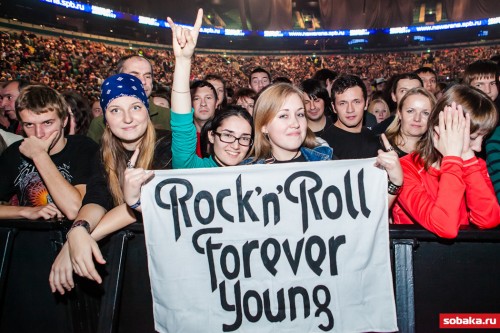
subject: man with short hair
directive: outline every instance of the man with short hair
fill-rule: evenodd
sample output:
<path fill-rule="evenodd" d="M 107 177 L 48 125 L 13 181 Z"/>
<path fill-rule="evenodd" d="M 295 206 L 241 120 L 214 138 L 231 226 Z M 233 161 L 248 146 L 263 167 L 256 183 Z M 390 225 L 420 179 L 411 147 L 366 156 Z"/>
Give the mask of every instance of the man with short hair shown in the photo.
<path fill-rule="evenodd" d="M 409 89 L 420 87 L 423 87 L 424 84 L 421 78 L 417 74 L 413 73 L 404 73 L 399 75 L 394 79 L 393 84 L 391 88 L 391 95 L 392 99 L 396 104 L 396 110 L 399 102 Z"/>
<path fill-rule="evenodd" d="M 117 65 L 116 70 L 117 73 L 124 73 L 132 75 L 138 78 L 141 82 L 148 98 L 149 98 L 153 90 L 153 68 L 151 63 L 147 58 L 137 55 L 130 55 L 120 59 Z M 170 110 L 154 104 L 151 97 L 149 101 L 149 112 L 151 120 L 155 126 L 155 128 L 166 130 L 170 130 Z M 103 115 L 93 119 L 89 128 L 87 135 L 96 142 L 99 143 L 104 132 L 105 126 Z"/>
<path fill-rule="evenodd" d="M 3 111 L 4 115 L 9 119 L 10 125 L 4 130 L 17 134 L 22 134 L 22 129 L 17 119 L 16 114 L 15 107 L 15 103 L 20 93 L 21 89 L 29 85 L 29 81 L 18 79 L 16 80 L 9 81 L 2 87 L 1 94 L 0 107 Z"/>
<path fill-rule="evenodd" d="M 479 60 L 466 67 L 463 80 L 464 83 L 480 90 L 484 92 L 489 98 L 495 102 L 498 111 L 500 111 L 498 98 L 499 92 L 498 88 L 499 78 L 498 68 L 496 63 L 492 61 L 488 60 Z"/>
<path fill-rule="evenodd" d="M 500 112 L 500 101 L 498 88 L 499 80 L 498 66 L 496 62 L 489 60 L 478 60 L 467 67 L 464 74 L 463 82 L 482 91 L 492 99 L 496 107 L 498 112 Z M 500 154 L 498 153 L 500 148 L 500 127 L 498 126 L 484 144 L 484 149 L 477 155 L 487 160 L 488 170 L 495 190 L 500 203 Z"/>
<path fill-rule="evenodd" d="M 378 137 L 365 127 L 363 127 L 363 118 L 367 100 L 367 94 L 366 87 L 362 80 L 357 76 L 353 75 L 343 75 L 336 79 L 332 86 L 332 103 L 334 111 L 338 117 L 335 123 L 323 137 L 334 150 L 334 155 L 341 159 L 356 159 L 373 157 L 377 156 L 378 151 L 381 147 Z"/>
<path fill-rule="evenodd" d="M 404 73 L 396 76 L 391 87 L 391 98 L 396 104 L 396 110 L 391 110 L 391 115 L 372 129 L 373 132 L 378 135 L 384 133 L 393 121 L 395 117 L 395 111 L 397 110 L 397 106 L 402 98 L 406 93 L 410 89 L 418 87 L 423 87 L 423 83 L 421 78 L 417 74 L 413 73 Z"/>
<path fill-rule="evenodd" d="M 416 74 L 420 77 L 423 82 L 423 87 L 429 92 L 433 94 L 436 94 L 437 90 L 437 73 L 432 68 L 428 67 L 422 67 L 413 72 Z"/>
<path fill-rule="evenodd" d="M 0 205 L 0 218 L 9 219 L 25 218 L 30 219 L 75 218 L 81 206 L 83 197 L 86 191 L 86 183 L 90 176 L 90 164 L 98 149 L 98 145 L 86 137 L 77 135 L 65 137 L 64 129 L 68 119 L 68 106 L 63 97 L 54 89 L 41 85 L 33 85 L 23 89 L 15 104 L 16 114 L 22 126 L 27 138 L 11 145 L 0 157 L 0 201 L 7 202 L 16 193 L 19 201 L 19 206 Z"/>
<path fill-rule="evenodd" d="M 199 157 L 203 157 L 203 152 L 206 150 L 202 148 L 201 144 L 204 138 L 201 137 L 201 130 L 206 123 L 214 117 L 217 103 L 217 92 L 214 86 L 208 81 L 201 80 L 199 81 L 195 81 L 191 86 L 192 106 L 194 110 L 193 119 L 196 128 L 197 136 L 197 148 L 196 152 Z"/>
<path fill-rule="evenodd" d="M 220 76 L 215 74 L 207 74 L 203 80 L 207 81 L 211 84 L 212 84 L 215 89 L 217 93 L 217 103 L 216 108 L 220 110 L 221 108 L 226 107 L 227 103 L 226 88 L 225 80 Z"/>
<path fill-rule="evenodd" d="M 271 84 L 271 76 L 269 72 L 263 68 L 261 67 L 256 67 L 251 73 L 249 77 L 249 84 L 250 88 L 254 90 L 257 94 L 258 93 L 264 88 Z"/>

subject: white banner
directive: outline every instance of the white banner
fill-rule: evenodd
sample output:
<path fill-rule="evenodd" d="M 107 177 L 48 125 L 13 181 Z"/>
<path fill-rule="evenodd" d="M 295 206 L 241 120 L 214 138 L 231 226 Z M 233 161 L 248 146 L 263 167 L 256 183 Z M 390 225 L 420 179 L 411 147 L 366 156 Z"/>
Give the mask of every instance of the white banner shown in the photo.
<path fill-rule="evenodd" d="M 155 171 L 155 177 L 142 189 L 142 202 L 150 275 L 154 305 L 155 328 L 160 332 L 353 332 L 397 332 L 396 314 L 390 265 L 387 202 L 387 175 L 374 166 L 375 159 L 353 160 L 198 169 Z"/>

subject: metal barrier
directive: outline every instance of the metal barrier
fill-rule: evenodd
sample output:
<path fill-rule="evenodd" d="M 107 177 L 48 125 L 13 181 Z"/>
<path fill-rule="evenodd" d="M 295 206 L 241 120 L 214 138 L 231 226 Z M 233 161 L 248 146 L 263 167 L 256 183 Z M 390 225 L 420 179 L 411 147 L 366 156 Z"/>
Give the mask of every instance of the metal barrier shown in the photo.
<path fill-rule="evenodd" d="M 147 267 L 147 256 L 142 225 L 136 223 L 99 243 L 108 263 L 99 268 L 103 281 L 102 286 L 86 279 L 76 278 L 76 289 L 63 296 L 51 293 L 48 282 L 51 265 L 60 248 L 70 222 L 6 221 L 0 221 L 0 332 L 17 332 L 154 332 L 151 292 Z M 416 226 L 390 226 L 391 256 L 400 332 L 420 332 L 427 333 L 439 331 L 439 313 L 500 313 L 500 229 L 486 230 L 465 229 L 461 231 L 455 240 L 443 240 Z"/>

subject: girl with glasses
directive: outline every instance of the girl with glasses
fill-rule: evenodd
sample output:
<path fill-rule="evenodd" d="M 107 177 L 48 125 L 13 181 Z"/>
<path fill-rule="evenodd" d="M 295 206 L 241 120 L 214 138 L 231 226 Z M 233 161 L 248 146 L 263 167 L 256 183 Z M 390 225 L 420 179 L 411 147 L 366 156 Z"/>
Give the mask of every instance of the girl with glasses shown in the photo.
<path fill-rule="evenodd" d="M 247 155 L 253 141 L 253 125 L 251 116 L 245 109 L 234 106 L 229 107 L 218 112 L 213 119 L 206 122 L 200 135 L 203 156 L 203 149 L 208 146 L 208 156 L 201 158 L 196 155 L 196 129 L 193 123 L 193 114 L 191 102 L 189 82 L 192 56 L 195 48 L 199 27 L 195 25 L 195 29 L 191 31 L 175 25 L 173 21 L 169 19 L 173 34 L 173 47 L 175 58 L 175 66 L 172 93 L 172 111 L 171 115 L 173 168 L 197 168 L 234 166 L 239 164 Z"/>

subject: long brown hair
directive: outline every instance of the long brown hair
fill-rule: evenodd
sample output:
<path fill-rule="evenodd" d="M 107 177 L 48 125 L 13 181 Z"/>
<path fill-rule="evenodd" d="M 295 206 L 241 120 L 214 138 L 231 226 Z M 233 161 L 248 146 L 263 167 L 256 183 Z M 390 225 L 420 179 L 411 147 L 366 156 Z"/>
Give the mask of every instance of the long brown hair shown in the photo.
<path fill-rule="evenodd" d="M 414 157 L 416 163 L 420 158 L 423 163 L 426 171 L 431 165 L 437 162 L 441 165 L 442 156 L 434 145 L 433 139 L 435 126 L 439 126 L 439 113 L 454 102 L 458 105 L 462 106 L 464 113 L 470 113 L 470 131 L 471 134 L 479 130 L 489 133 L 496 127 L 498 116 L 497 111 L 493 102 L 486 94 L 479 90 L 469 86 L 463 85 L 455 85 L 447 90 L 437 102 L 428 120 L 428 130 L 422 137 L 417 144 Z"/>
<path fill-rule="evenodd" d="M 254 120 L 254 129 L 255 133 L 254 138 L 254 143 L 250 154 L 254 160 L 272 158 L 272 148 L 269 139 L 262 131 L 262 127 L 270 123 L 274 118 L 287 98 L 296 93 L 300 98 L 304 107 L 304 96 L 302 91 L 288 83 L 278 83 L 267 87 L 260 94 L 255 104 L 253 116 Z M 307 127 L 306 137 L 302 145 L 309 148 L 313 148 L 317 146 L 315 134 Z"/>
<path fill-rule="evenodd" d="M 122 188 L 124 172 L 127 166 L 129 155 L 123 145 L 121 140 L 112 133 L 110 128 L 107 125 L 101 141 L 101 153 L 103 164 L 105 167 L 105 171 L 108 177 L 108 186 L 112 196 L 114 204 L 117 206 L 124 202 L 124 197 Z M 155 149 L 156 137 L 154 126 L 148 117 L 148 125 L 139 146 L 140 153 L 136 163 L 137 168 L 151 169 Z"/>
<path fill-rule="evenodd" d="M 402 98 L 398 105 L 396 114 L 394 119 L 386 130 L 385 134 L 391 146 L 399 146 L 405 144 L 403 136 L 401 134 L 401 121 L 400 114 L 403 112 L 402 109 L 405 102 L 410 96 L 417 95 L 421 95 L 428 98 L 431 104 L 432 113 L 435 110 L 436 100 L 433 94 L 432 94 L 425 89 L 421 87 L 417 87 L 409 90 L 406 93 Z"/>

